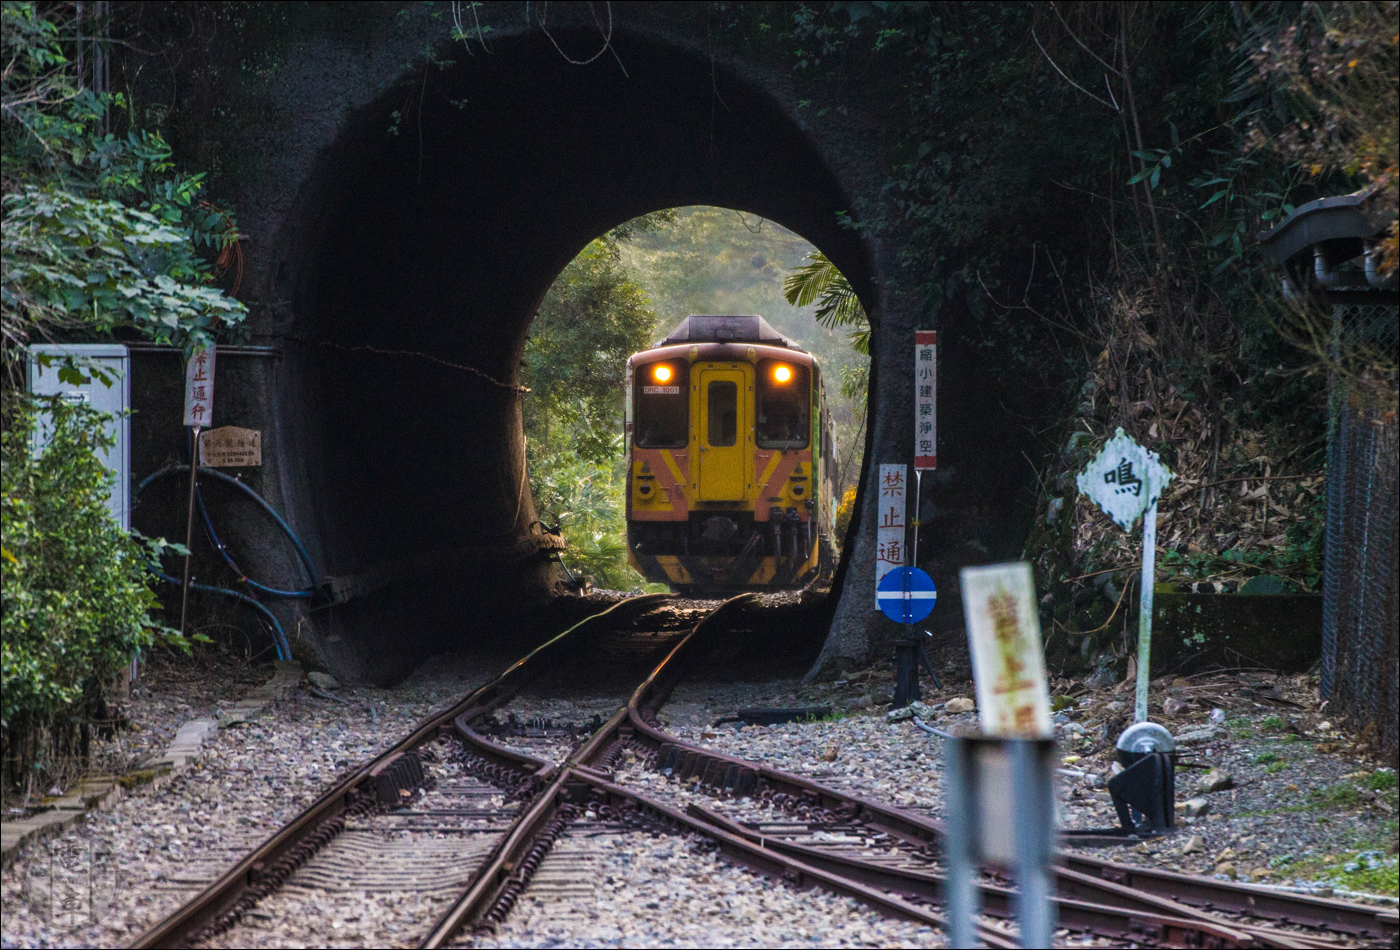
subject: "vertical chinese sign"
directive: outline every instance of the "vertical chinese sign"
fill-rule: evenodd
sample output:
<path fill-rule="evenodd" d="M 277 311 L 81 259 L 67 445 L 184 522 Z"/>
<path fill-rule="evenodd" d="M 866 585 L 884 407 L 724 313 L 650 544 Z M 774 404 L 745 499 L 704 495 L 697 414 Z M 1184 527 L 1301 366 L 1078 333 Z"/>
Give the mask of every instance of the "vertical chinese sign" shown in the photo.
<path fill-rule="evenodd" d="M 937 331 L 915 331 L 915 418 L 914 465 L 916 472 L 937 469 L 936 433 L 936 355 Z"/>
<path fill-rule="evenodd" d="M 907 481 L 906 466 L 902 464 L 880 464 L 879 469 L 879 486 L 877 516 L 877 544 L 875 584 L 877 589 L 880 582 L 889 571 L 905 565 L 905 545 Z"/>
<path fill-rule="evenodd" d="M 215 350 L 213 346 L 196 349 L 192 354 L 187 367 L 184 418 L 184 425 L 188 427 L 205 428 L 211 424 L 214 384 Z"/>

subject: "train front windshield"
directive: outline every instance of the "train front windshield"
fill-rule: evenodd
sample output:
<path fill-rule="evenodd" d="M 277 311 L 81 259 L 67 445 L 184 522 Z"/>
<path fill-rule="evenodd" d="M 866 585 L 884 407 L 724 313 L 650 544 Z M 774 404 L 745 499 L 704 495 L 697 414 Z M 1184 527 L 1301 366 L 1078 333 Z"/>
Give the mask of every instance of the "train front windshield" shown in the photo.
<path fill-rule="evenodd" d="M 810 407 L 811 393 L 809 368 L 803 365 L 775 360 L 764 360 L 759 363 L 757 374 L 758 399 L 755 437 L 758 447 L 766 449 L 786 449 L 803 448 L 808 444 L 810 431 Z"/>
<path fill-rule="evenodd" d="M 652 363 L 636 370 L 635 415 L 634 431 L 636 445 L 646 448 L 684 448 L 688 443 L 688 369 L 684 363 L 676 362 Z"/>

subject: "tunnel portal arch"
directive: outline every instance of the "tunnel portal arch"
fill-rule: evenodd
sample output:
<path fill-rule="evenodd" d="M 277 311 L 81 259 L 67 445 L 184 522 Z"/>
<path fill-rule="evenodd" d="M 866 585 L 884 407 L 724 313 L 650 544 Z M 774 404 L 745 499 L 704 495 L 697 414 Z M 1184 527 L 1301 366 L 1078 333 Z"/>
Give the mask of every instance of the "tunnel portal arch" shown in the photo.
<path fill-rule="evenodd" d="M 739 209 L 775 221 L 819 246 L 851 280 L 876 321 L 880 304 L 871 256 L 858 231 L 841 225 L 853 202 L 817 144 L 770 91 L 692 50 L 654 37 L 620 33 L 614 38 L 626 68 L 607 56 L 585 66 L 573 65 L 538 31 L 494 39 L 490 55 L 461 56 L 446 69 L 422 64 L 351 115 L 314 162 L 280 231 L 267 296 L 285 303 L 270 331 L 284 340 L 285 364 L 275 394 L 281 455 L 303 461 L 283 471 L 283 493 L 303 515 L 338 602 L 313 621 L 329 664 L 353 678 L 392 679 L 457 638 L 481 636 L 512 609 L 547 597 L 548 565 L 529 554 L 535 529 L 521 437 L 518 367 L 530 321 L 554 278 L 590 240 L 627 220 L 658 209 L 703 204 Z M 585 46 L 597 37 L 561 31 L 554 39 Z"/>

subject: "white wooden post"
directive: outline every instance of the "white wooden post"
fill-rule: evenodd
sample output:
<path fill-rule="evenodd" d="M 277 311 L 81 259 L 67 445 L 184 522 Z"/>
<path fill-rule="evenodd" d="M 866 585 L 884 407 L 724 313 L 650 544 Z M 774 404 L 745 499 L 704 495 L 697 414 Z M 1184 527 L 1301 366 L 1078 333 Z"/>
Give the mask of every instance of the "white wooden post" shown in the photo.
<path fill-rule="evenodd" d="M 1143 541 L 1135 705 L 1135 722 L 1143 722 L 1148 720 L 1148 696 L 1151 644 L 1151 632 L 1155 570 L 1155 554 L 1157 527 L 1158 505 L 1155 498 L 1145 511 L 1143 518 Z"/>

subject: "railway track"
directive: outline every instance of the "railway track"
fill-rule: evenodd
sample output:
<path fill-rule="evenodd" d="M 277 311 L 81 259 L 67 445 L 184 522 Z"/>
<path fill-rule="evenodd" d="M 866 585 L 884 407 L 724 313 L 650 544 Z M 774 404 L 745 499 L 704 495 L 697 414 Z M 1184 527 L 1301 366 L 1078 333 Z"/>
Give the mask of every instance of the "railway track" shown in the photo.
<path fill-rule="evenodd" d="M 650 640 L 652 651 L 669 651 L 611 716 L 577 745 L 537 728 L 539 743 L 489 734 L 492 716 L 547 670 L 567 672 L 598 635 L 654 608 L 666 594 L 624 601 L 557 636 L 449 709 L 426 720 L 400 743 L 347 777 L 188 903 L 141 936 L 133 947 L 246 945 L 325 908 L 329 896 L 387 889 L 415 895 L 401 904 L 404 927 L 424 948 L 457 945 L 500 925 L 527 893 L 552 850 L 552 865 L 586 860 L 571 834 L 619 834 L 638 829 L 701 834 L 728 859 L 763 875 L 851 897 L 890 916 L 942 928 L 941 826 L 930 818 L 682 741 L 656 726 L 656 713 L 685 673 L 754 598 L 738 596 L 704 615 L 687 633 Z M 1273 947 L 1397 946 L 1396 912 L 1062 853 L 1054 864 L 1060 935 L 1066 945 Z M 1008 881 L 985 875 L 980 883 L 983 916 L 976 926 L 980 941 L 991 947 L 1018 947 L 1010 921 L 1016 894 Z"/>

